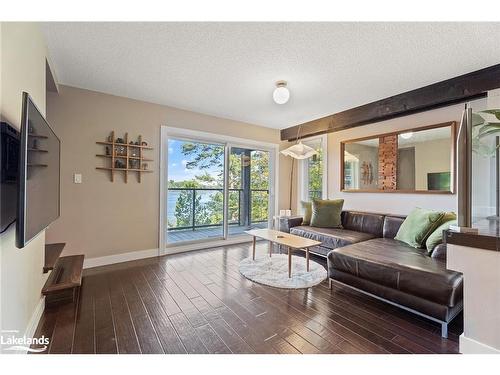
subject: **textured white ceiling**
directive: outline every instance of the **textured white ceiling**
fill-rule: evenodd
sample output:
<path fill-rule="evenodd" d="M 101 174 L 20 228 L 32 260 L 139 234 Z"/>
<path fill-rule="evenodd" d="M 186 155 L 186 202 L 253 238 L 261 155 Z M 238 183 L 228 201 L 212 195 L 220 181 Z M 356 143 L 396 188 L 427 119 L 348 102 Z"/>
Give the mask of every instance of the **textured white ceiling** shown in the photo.
<path fill-rule="evenodd" d="M 500 63 L 500 23 L 180 23 L 42 23 L 43 28 L 59 82 L 64 84 L 276 128 L 284 128 L 495 64 Z M 286 105 L 276 105 L 271 98 L 275 80 L 288 80 L 291 96 Z"/>

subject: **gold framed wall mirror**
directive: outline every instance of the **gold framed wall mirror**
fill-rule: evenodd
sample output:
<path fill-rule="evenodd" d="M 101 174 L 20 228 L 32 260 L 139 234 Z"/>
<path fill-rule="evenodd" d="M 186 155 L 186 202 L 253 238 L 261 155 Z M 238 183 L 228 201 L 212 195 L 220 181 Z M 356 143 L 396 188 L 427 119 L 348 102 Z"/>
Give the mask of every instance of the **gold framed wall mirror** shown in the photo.
<path fill-rule="evenodd" d="M 455 155 L 457 122 L 452 121 L 432 125 L 349 140 L 341 142 L 341 171 L 340 188 L 342 192 L 399 193 L 434 194 L 454 194 L 456 164 Z"/>

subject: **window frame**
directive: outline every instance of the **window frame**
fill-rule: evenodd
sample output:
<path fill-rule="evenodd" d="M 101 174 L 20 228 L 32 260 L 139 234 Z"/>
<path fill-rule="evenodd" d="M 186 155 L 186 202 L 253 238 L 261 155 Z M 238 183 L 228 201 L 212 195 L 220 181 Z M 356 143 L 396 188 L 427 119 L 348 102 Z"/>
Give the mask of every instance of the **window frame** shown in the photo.
<path fill-rule="evenodd" d="M 302 143 L 311 147 L 319 143 L 322 150 L 322 190 L 321 199 L 327 199 L 328 195 L 327 186 L 328 188 L 328 170 L 327 166 L 328 162 L 328 151 L 327 134 L 313 137 L 302 140 Z M 300 213 L 300 201 L 309 201 L 309 159 L 302 160 L 299 160 L 298 167 L 298 189 L 297 202 L 298 210 Z"/>

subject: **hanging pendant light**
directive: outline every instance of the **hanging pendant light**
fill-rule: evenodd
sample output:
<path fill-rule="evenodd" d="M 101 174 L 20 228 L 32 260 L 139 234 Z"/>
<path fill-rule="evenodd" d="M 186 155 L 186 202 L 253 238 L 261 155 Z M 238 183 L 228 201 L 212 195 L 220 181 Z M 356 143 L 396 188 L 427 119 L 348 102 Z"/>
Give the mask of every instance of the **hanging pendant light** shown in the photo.
<path fill-rule="evenodd" d="M 311 147 L 303 144 L 301 141 L 299 141 L 301 126 L 299 126 L 296 139 L 296 144 L 287 148 L 281 151 L 281 154 L 292 157 L 292 158 L 301 160 L 309 158 L 317 154 L 317 151 Z"/>
<path fill-rule="evenodd" d="M 319 153 L 316 150 L 309 146 L 305 145 L 300 141 L 299 142 L 301 126 L 299 126 L 296 139 L 296 144 L 279 152 L 286 156 L 290 156 L 292 159 L 290 178 L 290 186 L 289 193 L 290 191 L 289 200 L 289 209 L 292 210 L 292 197 L 293 191 L 294 169 L 294 164 L 295 159 L 302 160 L 307 159 Z"/>
<path fill-rule="evenodd" d="M 292 158 L 301 160 L 309 158 L 312 156 L 317 154 L 317 151 L 312 148 L 312 147 L 305 145 L 300 141 L 298 143 L 286 149 L 281 151 L 282 154 L 288 156 L 292 157 Z"/>

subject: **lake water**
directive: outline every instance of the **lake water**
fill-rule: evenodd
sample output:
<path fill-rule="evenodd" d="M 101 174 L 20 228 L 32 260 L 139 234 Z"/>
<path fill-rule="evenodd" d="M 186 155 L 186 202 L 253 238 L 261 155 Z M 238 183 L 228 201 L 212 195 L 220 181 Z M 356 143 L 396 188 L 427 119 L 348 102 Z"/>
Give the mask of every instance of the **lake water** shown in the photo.
<path fill-rule="evenodd" d="M 175 226 L 176 221 L 175 214 L 175 210 L 178 198 L 183 191 L 169 190 L 167 197 L 167 221 Z M 197 196 L 201 195 L 200 203 L 202 204 L 208 202 L 214 194 L 216 194 L 222 191 L 215 190 L 217 191 L 202 192 L 198 191 Z"/>
<path fill-rule="evenodd" d="M 177 200 L 180 194 L 180 192 L 174 191 L 169 191 L 168 193 L 167 206 L 167 218 L 168 222 L 172 224 L 176 222 L 175 215 L 175 208 Z"/>

